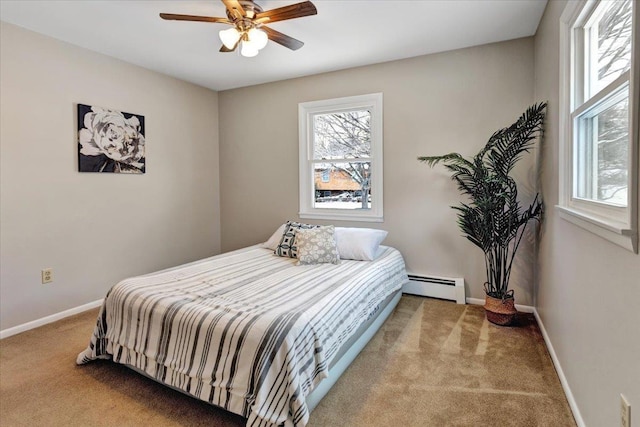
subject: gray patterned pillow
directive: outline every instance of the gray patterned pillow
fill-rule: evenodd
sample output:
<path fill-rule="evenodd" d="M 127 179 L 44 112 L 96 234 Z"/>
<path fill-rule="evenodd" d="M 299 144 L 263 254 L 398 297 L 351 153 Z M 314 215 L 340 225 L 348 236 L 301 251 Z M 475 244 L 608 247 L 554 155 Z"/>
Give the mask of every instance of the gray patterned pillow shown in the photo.
<path fill-rule="evenodd" d="M 296 232 L 301 229 L 312 229 L 320 226 L 289 221 L 287 221 L 280 243 L 275 249 L 274 253 L 279 256 L 286 257 L 297 258 Z"/>
<path fill-rule="evenodd" d="M 302 265 L 328 263 L 337 264 L 340 262 L 335 236 L 334 226 L 324 226 L 311 229 L 299 229 L 296 233 L 297 256 L 299 260 L 297 265 Z"/>

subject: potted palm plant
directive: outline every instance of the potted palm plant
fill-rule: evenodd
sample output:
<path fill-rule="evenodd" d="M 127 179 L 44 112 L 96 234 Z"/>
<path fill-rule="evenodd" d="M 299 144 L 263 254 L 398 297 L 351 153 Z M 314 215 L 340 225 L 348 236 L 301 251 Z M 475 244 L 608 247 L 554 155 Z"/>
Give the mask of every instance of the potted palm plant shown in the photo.
<path fill-rule="evenodd" d="M 452 153 L 440 156 L 426 156 L 417 158 L 432 167 L 441 162 L 452 174 L 452 179 L 456 182 L 461 193 L 469 197 L 469 202 L 451 207 L 458 212 L 458 224 L 465 237 L 484 252 L 487 279 L 484 285 L 486 296 L 485 310 L 488 320 L 495 324 L 504 325 L 512 324 L 517 312 L 515 308 L 513 290 L 509 290 L 509 280 L 514 259 L 527 225 L 531 220 L 540 221 L 543 205 L 537 193 L 529 207 L 523 207 L 518 200 L 517 184 L 510 174 L 517 161 L 534 146 L 536 138 L 542 131 L 546 102 L 530 106 L 515 123 L 494 133 L 485 146 L 473 158 L 467 159 L 458 153 Z"/>

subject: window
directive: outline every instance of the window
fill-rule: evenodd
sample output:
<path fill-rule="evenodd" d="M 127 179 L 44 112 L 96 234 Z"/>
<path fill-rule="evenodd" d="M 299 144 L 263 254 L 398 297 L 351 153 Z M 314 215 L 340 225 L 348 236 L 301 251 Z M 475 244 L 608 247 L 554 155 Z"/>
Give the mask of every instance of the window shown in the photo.
<path fill-rule="evenodd" d="M 562 217 L 637 253 L 638 235 L 637 223 L 638 213 L 638 110 L 640 105 L 638 95 L 640 70 L 638 64 L 637 30 L 634 26 L 633 16 L 638 14 L 637 3 L 632 0 L 569 2 L 561 18 L 560 171 L 560 198 L 558 208 Z"/>
<path fill-rule="evenodd" d="M 308 102 L 299 104 L 300 161 L 299 165 L 300 181 L 300 218 L 306 218 L 340 220 L 383 221 L 382 102 L 382 93 L 319 101 Z"/>

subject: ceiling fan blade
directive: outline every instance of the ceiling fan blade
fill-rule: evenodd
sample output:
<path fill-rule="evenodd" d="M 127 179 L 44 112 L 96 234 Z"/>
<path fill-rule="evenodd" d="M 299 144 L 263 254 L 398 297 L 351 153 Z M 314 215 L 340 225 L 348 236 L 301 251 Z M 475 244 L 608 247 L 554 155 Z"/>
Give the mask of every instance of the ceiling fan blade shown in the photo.
<path fill-rule="evenodd" d="M 232 24 L 227 18 L 209 17 L 204 16 L 184 15 L 176 14 L 160 13 L 160 17 L 165 20 L 191 21 L 218 23 Z"/>
<path fill-rule="evenodd" d="M 246 15 L 246 13 L 242 6 L 239 2 L 238 0 L 222 0 L 225 6 L 232 16 L 234 15 L 234 9 L 239 13 L 241 17 L 247 16 Z"/>
<path fill-rule="evenodd" d="M 227 48 L 223 43 L 221 47 L 219 51 L 219 52 L 223 53 L 234 52 L 240 43 L 240 40 L 238 40 L 232 49 Z"/>
<path fill-rule="evenodd" d="M 265 26 L 261 26 L 260 29 L 264 30 L 267 34 L 269 39 L 275 42 L 292 50 L 297 50 L 301 48 L 304 44 L 303 42 L 284 34 Z"/>
<path fill-rule="evenodd" d="M 269 18 L 269 23 L 296 18 L 313 15 L 317 14 L 317 9 L 311 1 L 305 1 L 305 2 L 261 12 L 256 15 L 257 20 L 265 17 Z"/>
<path fill-rule="evenodd" d="M 259 25 L 257 24 L 262 24 L 267 23 L 271 20 L 270 19 L 269 17 L 261 17 L 263 18 L 258 18 L 253 20 L 254 24 Z"/>

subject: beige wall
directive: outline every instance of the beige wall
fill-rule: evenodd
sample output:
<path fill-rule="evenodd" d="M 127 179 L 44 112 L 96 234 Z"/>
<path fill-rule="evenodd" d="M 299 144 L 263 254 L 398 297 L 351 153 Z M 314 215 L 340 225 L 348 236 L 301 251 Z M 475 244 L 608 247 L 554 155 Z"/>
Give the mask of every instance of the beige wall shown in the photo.
<path fill-rule="evenodd" d="M 415 160 L 418 155 L 434 155 L 457 151 L 469 155 L 475 154 L 495 130 L 511 124 L 533 101 L 533 38 L 517 40 L 256 86 L 219 92 L 220 129 L 222 249 L 229 250 L 266 240 L 278 225 L 289 219 L 298 219 L 298 103 L 302 102 L 378 92 L 384 95 L 384 223 L 334 223 L 387 229 L 390 233 L 385 243 L 401 249 L 411 272 L 452 277 L 465 277 L 470 297 L 485 298 L 482 288 L 485 278 L 483 253 L 461 236 L 452 206 L 460 201 L 459 193 L 443 167 L 431 169 Z M 532 264 L 530 255 L 528 261 L 518 263 L 512 282 L 519 303 L 532 304 Z M 535 176 L 531 173 L 534 155 L 527 157 L 521 169 L 524 196 L 533 193 Z M 526 247 L 522 254 L 532 253 Z"/>
<path fill-rule="evenodd" d="M 550 100 L 544 147 L 542 181 L 544 197 L 549 207 L 544 225 L 540 247 L 536 305 L 586 426 L 615 426 L 620 424 L 620 393 L 625 394 L 634 410 L 633 426 L 640 425 L 640 313 L 640 257 L 560 218 L 553 206 L 558 203 L 559 63 L 559 21 L 565 2 L 550 0 L 535 38 L 535 98 Z"/>
<path fill-rule="evenodd" d="M 149 272 L 218 253 L 220 236 L 219 211 L 217 93 L 7 24 L 1 23 L 0 56 L 1 231 L 0 329 L 5 329 L 102 298 L 110 286 L 127 276 Z M 143 114 L 146 120 L 147 172 L 144 176 L 77 173 L 76 102 Z M 53 267 L 54 283 L 41 285 L 40 269 Z"/>

